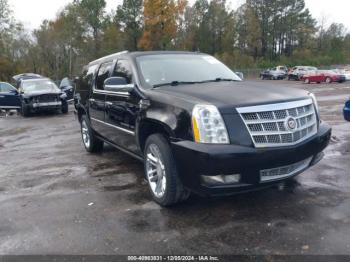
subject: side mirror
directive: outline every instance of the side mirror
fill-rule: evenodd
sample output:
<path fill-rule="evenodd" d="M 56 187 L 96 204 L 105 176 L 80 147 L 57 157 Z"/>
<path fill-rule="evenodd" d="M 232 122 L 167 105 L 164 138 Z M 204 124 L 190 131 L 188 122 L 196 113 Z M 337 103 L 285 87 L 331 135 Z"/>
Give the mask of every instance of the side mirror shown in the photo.
<path fill-rule="evenodd" d="M 134 88 L 134 84 L 129 84 L 127 83 L 127 79 L 123 77 L 109 77 L 111 78 L 107 78 L 104 82 L 104 90 L 114 92 L 129 92 L 133 90 Z"/>
<path fill-rule="evenodd" d="M 240 80 L 244 80 L 244 74 L 241 72 L 236 72 L 236 76 L 237 75 L 242 79 Z"/>
<path fill-rule="evenodd" d="M 20 93 L 15 89 L 11 89 L 10 92 L 11 93 L 17 95 Z"/>

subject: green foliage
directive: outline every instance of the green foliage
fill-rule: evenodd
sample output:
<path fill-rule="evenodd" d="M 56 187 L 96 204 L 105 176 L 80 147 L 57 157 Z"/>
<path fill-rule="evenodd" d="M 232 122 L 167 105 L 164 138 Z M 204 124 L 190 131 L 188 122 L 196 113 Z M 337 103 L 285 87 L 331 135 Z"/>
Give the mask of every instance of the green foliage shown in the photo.
<path fill-rule="evenodd" d="M 143 6 L 143 0 L 125 0 L 121 6 L 118 6 L 115 18 L 115 23 L 119 25 L 123 30 L 125 34 L 125 45 L 128 50 L 138 50 L 138 41 L 142 35 L 143 23 L 142 24 L 143 18 L 143 12 L 142 14 Z"/>

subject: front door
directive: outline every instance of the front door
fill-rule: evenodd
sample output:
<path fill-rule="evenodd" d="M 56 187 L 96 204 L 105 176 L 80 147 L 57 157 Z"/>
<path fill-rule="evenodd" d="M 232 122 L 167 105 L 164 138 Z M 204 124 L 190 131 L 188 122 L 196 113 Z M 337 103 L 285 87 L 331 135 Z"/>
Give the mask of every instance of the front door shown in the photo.
<path fill-rule="evenodd" d="M 89 103 L 89 110 L 92 128 L 96 131 L 99 135 L 106 136 L 105 114 L 105 103 L 106 95 L 104 91 L 104 82 L 109 76 L 113 63 L 112 61 L 100 65 L 94 83 L 92 83 L 93 87 L 93 90 L 90 96 Z"/>
<path fill-rule="evenodd" d="M 122 91 L 122 86 L 120 92 L 108 92 L 106 95 L 106 101 L 105 120 L 108 127 L 108 137 L 113 143 L 134 153 L 139 154 L 138 148 L 136 144 L 135 131 L 136 116 L 138 112 L 140 99 L 136 92 L 128 92 Z M 114 77 L 121 77 L 125 78 L 128 85 L 133 85 L 133 73 L 129 60 L 118 60 L 111 76 Z"/>
<path fill-rule="evenodd" d="M 7 109 L 19 109 L 21 106 L 20 99 L 17 91 L 14 87 L 7 83 L 0 83 L 0 108 Z"/>

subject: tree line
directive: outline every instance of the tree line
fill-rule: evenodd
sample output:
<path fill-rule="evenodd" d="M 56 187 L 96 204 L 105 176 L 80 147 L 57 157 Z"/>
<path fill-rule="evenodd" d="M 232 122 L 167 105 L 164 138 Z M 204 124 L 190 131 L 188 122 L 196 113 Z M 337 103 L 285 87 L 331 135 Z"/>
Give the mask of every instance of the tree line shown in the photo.
<path fill-rule="evenodd" d="M 198 51 L 214 55 L 231 67 L 236 69 L 268 67 L 278 64 L 291 65 L 301 64 L 316 65 L 325 65 L 343 63 L 350 63 L 350 35 L 342 24 L 332 23 L 327 27 L 326 17 L 317 22 L 305 5 L 304 0 L 247 0 L 234 11 L 225 0 L 197 0 L 191 5 L 185 0 L 125 0 L 111 12 L 106 12 L 106 0 L 74 0 L 63 8 L 57 15 L 55 19 L 43 21 L 40 27 L 32 31 L 28 31 L 14 17 L 7 0 L 0 0 L 0 80 L 8 80 L 14 74 L 24 72 L 35 72 L 56 79 L 79 74 L 83 65 L 96 58 L 123 50 L 135 51 L 152 50 L 179 50 Z"/>

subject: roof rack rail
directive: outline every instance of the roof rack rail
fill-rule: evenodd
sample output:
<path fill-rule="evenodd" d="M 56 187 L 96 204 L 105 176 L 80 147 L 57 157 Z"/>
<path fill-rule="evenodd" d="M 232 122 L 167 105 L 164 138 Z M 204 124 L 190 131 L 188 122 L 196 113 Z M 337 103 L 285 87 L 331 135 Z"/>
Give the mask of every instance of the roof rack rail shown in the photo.
<path fill-rule="evenodd" d="M 128 50 L 124 50 L 124 51 L 119 52 L 106 56 L 103 57 L 95 60 L 89 63 L 91 64 L 96 63 L 103 60 L 114 57 L 115 56 L 128 53 L 130 52 Z"/>

